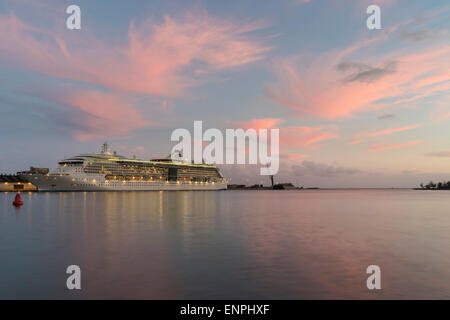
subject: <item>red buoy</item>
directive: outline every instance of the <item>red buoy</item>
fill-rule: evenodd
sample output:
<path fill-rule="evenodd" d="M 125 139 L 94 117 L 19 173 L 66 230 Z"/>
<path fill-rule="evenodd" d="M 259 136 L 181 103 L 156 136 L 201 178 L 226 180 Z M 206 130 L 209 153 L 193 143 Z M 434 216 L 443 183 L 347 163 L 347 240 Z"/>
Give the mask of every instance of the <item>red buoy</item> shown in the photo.
<path fill-rule="evenodd" d="M 18 207 L 23 205 L 23 203 L 20 193 L 17 193 L 15 197 L 15 199 L 13 203 L 14 206 Z"/>

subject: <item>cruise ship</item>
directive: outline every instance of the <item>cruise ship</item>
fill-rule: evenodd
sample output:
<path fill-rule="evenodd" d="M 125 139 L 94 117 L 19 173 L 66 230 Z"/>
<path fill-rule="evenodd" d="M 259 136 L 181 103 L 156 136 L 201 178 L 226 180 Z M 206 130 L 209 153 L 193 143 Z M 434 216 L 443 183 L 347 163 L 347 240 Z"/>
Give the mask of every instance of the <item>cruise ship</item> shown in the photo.
<path fill-rule="evenodd" d="M 106 142 L 102 147 L 101 154 L 84 154 L 68 158 L 59 162 L 57 168 L 46 174 L 31 172 L 22 172 L 17 174 L 22 178 L 28 181 L 37 187 L 39 191 L 131 191 L 188 190 L 222 190 L 227 188 L 226 181 L 216 166 L 208 164 L 194 164 L 183 161 L 173 160 L 171 158 L 147 160 L 132 159 L 109 152 L 108 145 Z"/>

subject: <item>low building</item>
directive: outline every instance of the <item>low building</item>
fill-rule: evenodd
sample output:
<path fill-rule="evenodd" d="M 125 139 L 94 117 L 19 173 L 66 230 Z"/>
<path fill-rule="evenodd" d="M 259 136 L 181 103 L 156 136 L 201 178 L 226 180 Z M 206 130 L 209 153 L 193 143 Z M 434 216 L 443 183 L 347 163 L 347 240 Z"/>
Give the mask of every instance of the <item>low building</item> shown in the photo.
<path fill-rule="evenodd" d="M 6 192 L 27 191 L 37 191 L 37 187 L 33 185 L 33 184 L 21 178 L 16 175 L 0 175 L 0 192 Z"/>

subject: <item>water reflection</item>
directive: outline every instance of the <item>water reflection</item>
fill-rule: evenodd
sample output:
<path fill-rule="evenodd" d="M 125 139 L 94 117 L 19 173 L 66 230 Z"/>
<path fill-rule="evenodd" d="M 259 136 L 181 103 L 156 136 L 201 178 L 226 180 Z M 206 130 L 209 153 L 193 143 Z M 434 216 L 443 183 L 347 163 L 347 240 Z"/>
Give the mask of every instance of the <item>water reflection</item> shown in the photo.
<path fill-rule="evenodd" d="M 450 199 L 447 192 L 367 190 L 315 191 L 133 192 L 33 193 L 22 194 L 25 205 L 17 210 L 11 204 L 14 197 L 12 193 L 0 195 L 0 298 L 145 298 L 149 299 L 278 298 L 296 299 L 313 298 L 450 298 L 450 283 L 441 280 L 450 277 L 450 215 Z M 82 291 L 76 292 L 65 290 L 65 267 L 75 263 L 82 268 Z M 382 290 L 378 292 L 367 291 L 365 268 L 373 263 L 382 268 Z"/>

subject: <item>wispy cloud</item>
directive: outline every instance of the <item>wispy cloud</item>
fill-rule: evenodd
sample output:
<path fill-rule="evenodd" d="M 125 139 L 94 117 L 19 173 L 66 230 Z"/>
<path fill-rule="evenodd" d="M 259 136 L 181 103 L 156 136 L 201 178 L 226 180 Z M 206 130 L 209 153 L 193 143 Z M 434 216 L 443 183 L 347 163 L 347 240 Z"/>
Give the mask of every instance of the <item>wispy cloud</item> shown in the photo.
<path fill-rule="evenodd" d="M 441 152 L 436 152 L 428 153 L 427 155 L 435 157 L 450 157 L 450 151 L 439 151 Z"/>
<path fill-rule="evenodd" d="M 132 130 L 142 128 L 156 123 L 145 120 L 141 113 L 134 107 L 133 102 L 129 97 L 116 93 L 103 92 L 98 90 L 85 89 L 81 89 L 73 88 L 60 88 L 54 91 L 47 91 L 40 93 L 41 98 L 77 110 L 79 116 L 72 120 L 76 121 L 67 129 L 76 140 L 83 141 L 102 138 L 106 136 L 111 138 L 115 136 L 122 135 Z M 70 118 L 65 121 L 72 121 Z"/>
<path fill-rule="evenodd" d="M 338 137 L 335 127 L 325 126 L 314 127 L 302 126 L 291 126 L 280 128 L 280 144 L 281 146 L 297 148 L 301 147 L 306 148 L 316 148 L 320 147 L 322 142 L 329 140 L 334 139 Z"/>
<path fill-rule="evenodd" d="M 344 49 L 328 51 L 314 58 L 308 58 L 303 55 L 292 56 L 274 60 L 274 71 L 278 79 L 277 83 L 267 86 L 266 90 L 267 96 L 282 105 L 298 112 L 301 116 L 308 114 L 319 118 L 332 119 L 353 117 L 357 112 L 363 112 L 390 106 L 410 104 L 434 94 L 445 93 L 450 90 L 450 45 L 432 44 L 409 50 L 400 49 L 392 52 L 375 55 L 376 49 L 381 52 L 386 41 L 398 32 L 397 28 L 393 28 L 377 37 L 362 40 Z M 366 61 L 356 62 L 361 60 L 362 55 Z M 371 52 L 371 54 L 362 54 L 366 52 Z"/>
<path fill-rule="evenodd" d="M 241 66 L 262 59 L 270 48 L 247 36 L 248 32 L 261 29 L 265 24 L 257 23 L 240 24 L 212 16 L 205 11 L 195 11 L 176 18 L 166 16 L 160 24 L 147 20 L 140 24 L 131 22 L 128 33 L 128 41 L 126 46 L 114 46 L 83 32 L 75 41 L 68 42 L 56 31 L 32 26 L 12 14 L 0 16 L 0 61 L 6 61 L 24 69 L 31 70 L 56 77 L 80 81 L 114 89 L 168 96 L 180 95 L 184 89 L 195 84 L 196 75 Z"/>
<path fill-rule="evenodd" d="M 398 128 L 391 128 L 374 132 L 370 134 L 370 136 L 375 137 L 375 136 L 386 135 L 394 133 L 399 132 L 410 130 L 420 127 L 420 125 L 409 125 L 411 126 L 407 126 Z"/>
<path fill-rule="evenodd" d="M 291 147 L 293 148 L 298 147 L 315 148 L 319 147 L 321 142 L 328 140 L 333 139 L 338 137 L 335 126 L 320 126 L 316 127 L 302 126 L 279 126 L 286 121 L 278 118 L 259 118 L 241 122 L 228 121 L 227 124 L 237 128 L 252 129 L 263 129 L 280 128 L 280 145 L 284 147 Z"/>
<path fill-rule="evenodd" d="M 416 140 L 412 141 L 409 141 L 404 143 L 394 144 L 375 144 L 371 146 L 370 150 L 373 151 L 381 151 L 385 150 L 396 149 L 413 146 L 416 145 L 423 143 L 423 141 L 421 140 Z"/>
<path fill-rule="evenodd" d="M 330 177 L 342 175 L 351 175 L 356 174 L 362 172 L 358 169 L 352 168 L 322 163 L 319 163 L 314 161 L 304 160 L 301 165 L 293 165 L 292 168 L 294 175 L 301 176 L 306 176 L 308 175 L 324 177 Z"/>
<path fill-rule="evenodd" d="M 257 118 L 259 119 L 254 119 L 247 121 L 227 121 L 227 124 L 237 128 L 252 129 L 268 129 L 278 127 L 280 126 L 278 125 L 286 121 L 279 118 Z"/>
<path fill-rule="evenodd" d="M 194 10 L 175 17 L 165 16 L 161 23 L 146 19 L 143 23 L 130 22 L 127 41 L 114 41 L 106 42 L 83 29 L 78 32 L 68 34 L 66 29 L 36 26 L 13 14 L 0 15 L 0 63 L 6 67 L 44 74 L 54 78 L 71 80 L 81 84 L 70 93 L 50 96 L 46 96 L 49 100 L 79 109 L 86 115 L 78 126 L 88 128 L 87 132 L 77 132 L 73 135 L 80 140 L 94 139 L 115 133 L 123 133 L 152 124 L 137 113 L 135 95 L 161 97 L 167 111 L 167 101 L 165 97 L 178 97 L 185 94 L 187 89 L 202 84 L 208 74 L 233 69 L 262 59 L 271 48 L 248 34 L 267 25 L 261 21 L 256 21 L 243 23 L 216 17 L 203 10 Z"/>
<path fill-rule="evenodd" d="M 376 137 L 381 136 L 388 135 L 400 132 L 412 130 L 421 127 L 421 125 L 417 124 L 396 128 L 391 128 L 375 131 L 374 132 L 368 131 L 358 132 L 354 134 L 353 133 L 352 140 L 347 143 L 347 144 L 351 145 L 355 145 L 360 143 L 367 139 L 375 138 Z"/>
<path fill-rule="evenodd" d="M 306 154 L 300 154 L 296 153 L 298 154 L 288 154 L 287 156 L 288 160 L 290 160 L 296 162 L 304 162 L 302 161 L 310 155 Z"/>
<path fill-rule="evenodd" d="M 359 144 L 364 140 L 360 139 L 356 139 L 358 140 L 353 140 L 347 143 L 350 145 L 354 145 Z"/>

